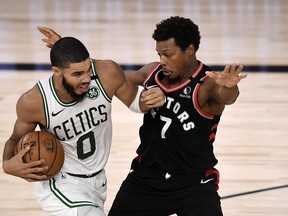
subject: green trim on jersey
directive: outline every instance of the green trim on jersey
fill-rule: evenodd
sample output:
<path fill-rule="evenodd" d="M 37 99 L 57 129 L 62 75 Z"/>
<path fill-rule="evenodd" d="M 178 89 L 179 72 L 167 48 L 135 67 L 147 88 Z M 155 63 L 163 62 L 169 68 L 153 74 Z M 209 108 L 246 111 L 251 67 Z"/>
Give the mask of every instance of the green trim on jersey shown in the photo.
<path fill-rule="evenodd" d="M 40 82 L 39 80 L 37 83 L 37 85 L 39 90 L 42 97 L 42 100 L 44 109 L 46 124 L 46 128 L 49 128 L 50 124 L 49 112 L 48 107 L 48 103 L 44 89 L 41 83 Z"/>
<path fill-rule="evenodd" d="M 112 101 L 112 100 L 107 94 L 100 81 L 99 80 L 98 78 L 97 80 L 94 81 L 97 83 L 97 84 L 104 97 L 107 101 L 111 103 Z"/>
<path fill-rule="evenodd" d="M 92 206 L 99 207 L 96 203 L 89 201 L 72 201 L 68 198 L 62 193 L 61 192 L 56 186 L 55 182 L 56 182 L 54 178 L 50 178 L 52 179 L 49 179 L 49 183 L 50 189 L 55 196 L 64 204 L 70 208 L 72 208 L 84 206 Z"/>
<path fill-rule="evenodd" d="M 97 79 L 95 79 L 95 81 L 100 90 L 107 101 L 111 103 L 112 101 L 113 100 L 109 97 L 101 83 L 97 75 L 94 63 L 94 60 L 93 59 L 89 59 L 91 60 L 92 74 L 92 75 L 97 77 Z"/>
<path fill-rule="evenodd" d="M 53 78 L 54 75 L 52 75 L 49 79 L 49 84 L 52 91 L 54 97 L 59 104 L 65 107 L 67 107 L 75 105 L 77 102 L 78 104 L 78 100 L 70 103 L 66 103 L 62 102 L 60 98 L 58 96 L 56 91 L 54 87 L 54 83 Z"/>

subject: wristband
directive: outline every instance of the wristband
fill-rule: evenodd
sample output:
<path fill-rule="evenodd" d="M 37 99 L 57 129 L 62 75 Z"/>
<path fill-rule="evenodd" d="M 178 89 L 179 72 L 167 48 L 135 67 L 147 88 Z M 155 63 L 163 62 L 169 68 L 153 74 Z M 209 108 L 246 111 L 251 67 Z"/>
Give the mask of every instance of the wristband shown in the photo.
<path fill-rule="evenodd" d="M 135 98 L 129 107 L 130 110 L 137 113 L 145 113 L 143 112 L 142 112 L 139 105 L 139 101 L 141 94 L 144 89 L 144 87 L 140 86 L 136 87 L 138 88 L 137 94 L 136 94 Z"/>

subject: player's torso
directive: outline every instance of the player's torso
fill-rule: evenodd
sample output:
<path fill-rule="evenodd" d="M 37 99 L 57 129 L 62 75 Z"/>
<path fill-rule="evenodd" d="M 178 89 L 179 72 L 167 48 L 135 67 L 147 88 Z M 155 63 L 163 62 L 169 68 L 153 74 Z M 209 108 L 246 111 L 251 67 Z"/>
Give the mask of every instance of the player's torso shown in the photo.
<path fill-rule="evenodd" d="M 46 122 L 46 130 L 56 135 L 63 145 L 65 153 L 65 161 L 63 167 L 64 171 L 77 174 L 89 174 L 94 173 L 104 168 L 108 158 L 111 144 L 112 131 L 111 116 L 111 100 L 106 94 L 99 80 L 97 79 L 91 80 L 90 89 L 82 100 L 67 104 L 62 102 L 58 97 L 54 88 L 53 81 L 53 76 L 42 80 L 37 83 L 43 99 Z M 96 75 L 94 69 L 92 75 Z"/>
<path fill-rule="evenodd" d="M 205 77 L 205 71 L 209 68 L 199 61 L 199 67 L 191 76 L 191 78 L 175 88 L 166 88 L 161 82 L 162 70 L 161 65 L 157 67 L 144 82 L 145 87 L 156 85 L 162 89 L 166 96 L 166 102 L 161 108 L 152 110 L 145 115 L 144 119 L 144 123 L 140 130 L 141 144 L 137 151 L 148 163 L 166 171 L 183 173 L 184 172 L 193 172 L 192 167 L 196 169 L 202 169 L 196 164 L 203 164 L 203 169 L 207 167 L 217 163 L 213 153 L 213 146 L 212 146 L 220 117 L 216 116 L 210 115 L 202 111 L 199 105 L 197 97 L 200 86 Z"/>

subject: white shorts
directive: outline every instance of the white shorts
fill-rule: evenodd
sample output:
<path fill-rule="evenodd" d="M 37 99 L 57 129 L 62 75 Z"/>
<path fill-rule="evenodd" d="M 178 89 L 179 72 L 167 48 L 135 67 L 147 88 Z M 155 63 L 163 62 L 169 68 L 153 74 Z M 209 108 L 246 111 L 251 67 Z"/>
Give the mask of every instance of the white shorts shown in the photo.
<path fill-rule="evenodd" d="M 106 199 L 107 191 L 107 181 L 104 169 L 100 173 L 93 177 L 88 178 L 84 178 L 76 177 L 70 175 L 63 172 L 59 172 L 55 177 L 50 179 L 50 180 L 35 182 L 35 194 L 36 198 L 42 209 L 51 215 L 56 216 L 79 216 L 79 212 L 78 208 L 85 206 L 92 206 L 97 208 L 97 211 L 101 210 L 102 214 L 96 214 L 99 215 L 104 215 L 104 203 Z"/>

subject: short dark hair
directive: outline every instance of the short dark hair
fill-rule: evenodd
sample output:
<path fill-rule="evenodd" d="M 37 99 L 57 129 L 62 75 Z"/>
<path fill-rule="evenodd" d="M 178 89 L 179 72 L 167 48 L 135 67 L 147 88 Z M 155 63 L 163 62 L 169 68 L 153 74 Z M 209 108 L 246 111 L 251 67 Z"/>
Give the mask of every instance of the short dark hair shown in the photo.
<path fill-rule="evenodd" d="M 196 51 L 198 50 L 201 38 L 198 26 L 190 19 L 182 17 L 176 16 L 172 17 L 172 16 L 169 18 L 161 21 L 160 23 L 156 24 L 156 29 L 155 29 L 152 37 L 155 41 L 159 42 L 161 41 L 165 41 L 171 38 L 174 38 L 176 44 L 184 51 L 191 44 L 195 45 L 194 46 Z"/>
<path fill-rule="evenodd" d="M 75 38 L 71 37 L 63 37 L 54 44 L 50 52 L 50 59 L 52 66 L 55 66 L 63 69 L 69 67 L 70 63 L 76 63 L 84 61 L 88 58 L 89 58 L 89 53 L 88 51 L 82 42 Z"/>

